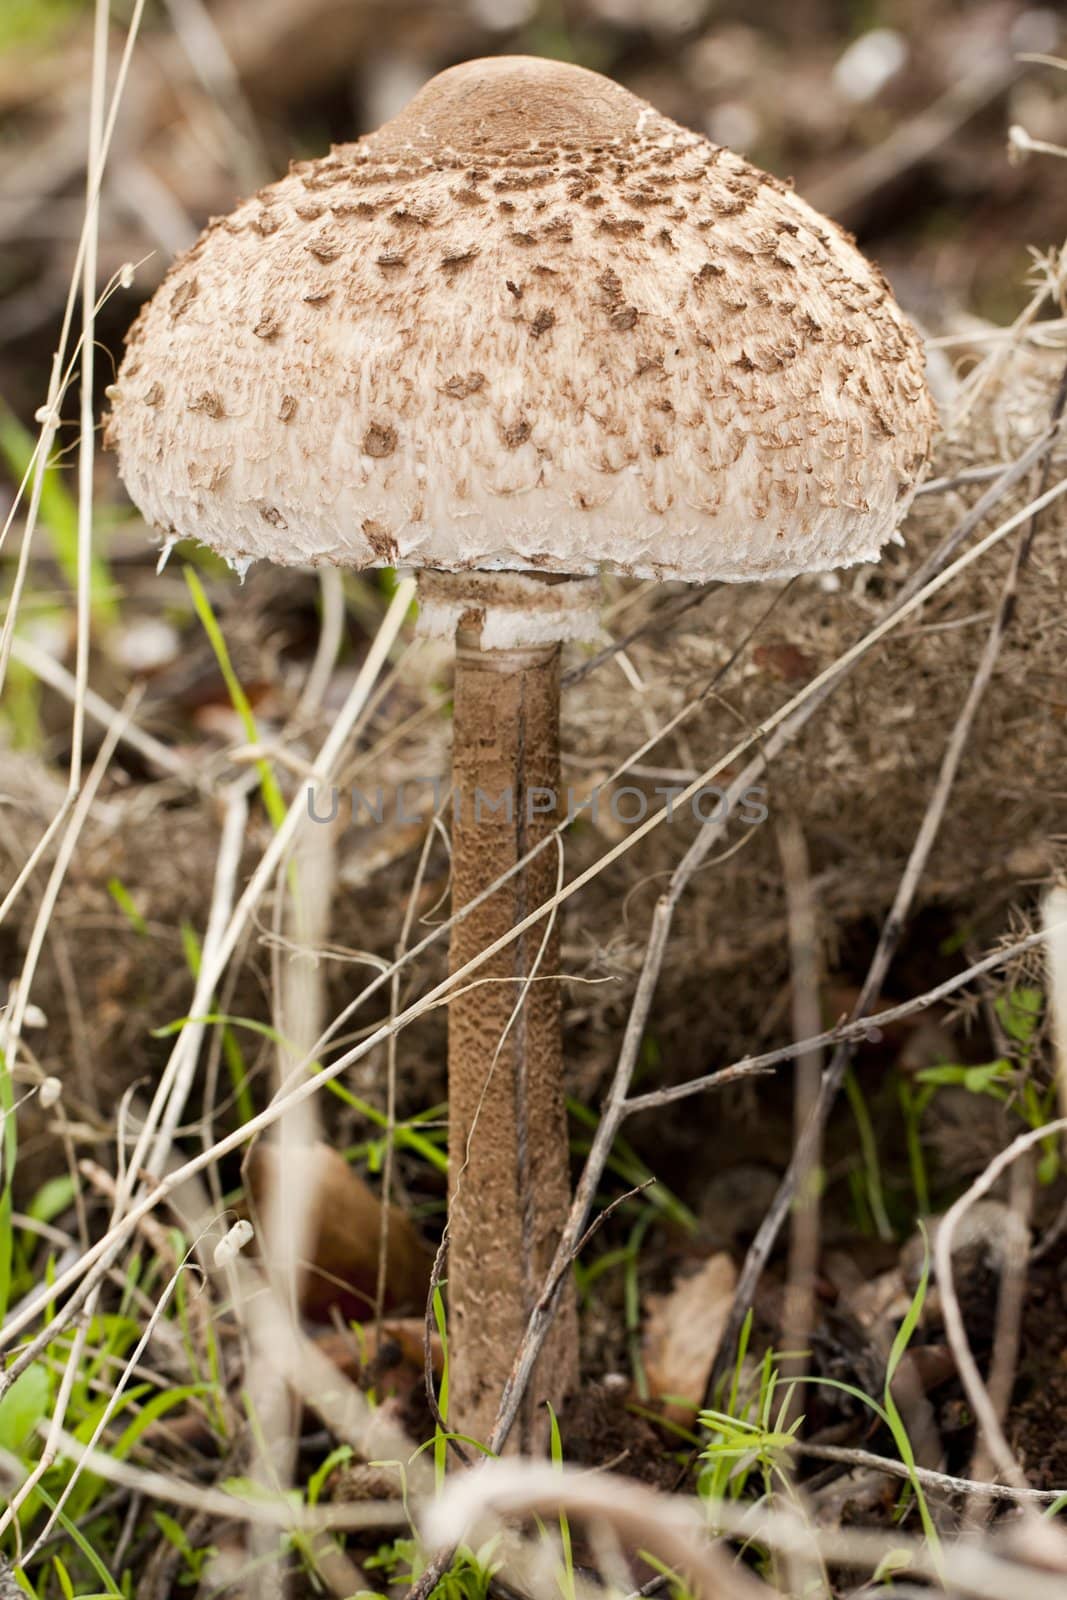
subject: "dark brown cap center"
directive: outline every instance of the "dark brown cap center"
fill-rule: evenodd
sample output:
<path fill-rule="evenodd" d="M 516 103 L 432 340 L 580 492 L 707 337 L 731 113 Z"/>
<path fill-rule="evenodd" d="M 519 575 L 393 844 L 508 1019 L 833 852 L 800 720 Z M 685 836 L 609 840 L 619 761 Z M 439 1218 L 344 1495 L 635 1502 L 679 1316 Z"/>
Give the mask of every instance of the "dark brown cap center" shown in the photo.
<path fill-rule="evenodd" d="M 404 110 L 381 130 L 375 142 L 418 145 L 467 152 L 524 148 L 537 141 L 589 144 L 633 137 L 643 116 L 653 115 L 647 107 L 621 86 L 593 72 L 566 63 L 533 57 L 513 56 L 469 61 L 439 74 L 420 91 Z"/>

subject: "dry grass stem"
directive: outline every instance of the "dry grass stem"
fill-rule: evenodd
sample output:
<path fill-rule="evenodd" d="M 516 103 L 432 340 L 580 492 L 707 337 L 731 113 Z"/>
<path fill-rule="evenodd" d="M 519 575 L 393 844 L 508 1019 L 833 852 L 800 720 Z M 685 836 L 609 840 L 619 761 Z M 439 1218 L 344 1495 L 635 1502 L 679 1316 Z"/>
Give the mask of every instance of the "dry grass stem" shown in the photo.
<path fill-rule="evenodd" d="M 778 839 L 786 894 L 790 952 L 792 1025 L 794 1038 L 799 1041 L 816 1036 L 820 1032 L 821 1013 L 820 990 L 821 966 L 816 906 L 809 857 L 802 829 L 792 815 L 779 826 Z M 806 1352 L 814 1325 L 816 1277 L 820 1238 L 819 1190 L 822 1156 L 821 1141 L 812 1144 L 806 1166 L 799 1166 L 782 1319 L 782 1375 L 786 1380 L 806 1376 L 808 1365 Z M 798 1150 L 817 1103 L 822 1072 L 822 1055 L 817 1049 L 807 1049 L 797 1056 L 794 1083 L 794 1140 Z M 789 1422 L 801 1412 L 801 1396 L 795 1391 L 788 1418 Z"/>

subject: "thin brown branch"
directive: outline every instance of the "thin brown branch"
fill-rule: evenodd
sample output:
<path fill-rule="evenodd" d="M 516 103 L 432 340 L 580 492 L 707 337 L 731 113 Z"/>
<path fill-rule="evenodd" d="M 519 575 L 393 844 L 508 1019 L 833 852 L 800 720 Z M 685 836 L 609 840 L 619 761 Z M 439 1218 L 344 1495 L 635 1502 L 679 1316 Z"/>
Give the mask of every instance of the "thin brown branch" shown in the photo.
<path fill-rule="evenodd" d="M 904 1463 L 863 1449 L 820 1444 L 798 1440 L 793 1447 L 802 1456 L 878 1472 L 903 1481 L 918 1481 L 923 1487 L 942 1491 L 949 1494 L 968 1495 L 978 1493 L 1000 1502 L 1010 1503 L 1031 1502 L 1035 1504 L 1052 1504 L 1063 1499 L 1067 1491 L 1061 1489 L 1047 1490 L 1035 1488 L 983 1483 Z"/>
<path fill-rule="evenodd" d="M 778 839 L 787 903 L 791 980 L 791 1006 L 794 1037 L 802 1040 L 817 1033 L 821 1019 L 820 990 L 821 965 L 817 915 L 807 845 L 799 822 L 791 814 L 778 828 Z M 820 1173 L 822 1155 L 821 1142 L 811 1148 L 806 1166 L 799 1172 L 796 1204 L 793 1211 L 789 1258 L 781 1324 L 784 1381 L 806 1377 L 808 1366 L 807 1348 L 815 1321 L 815 1286 L 820 1244 Z M 818 1100 L 823 1063 L 820 1050 L 808 1048 L 798 1055 L 794 1082 L 794 1136 L 798 1145 Z M 800 1414 L 800 1396 L 795 1388 L 789 1399 L 782 1426 L 786 1426 Z"/>
<path fill-rule="evenodd" d="M 795 1059 L 807 1051 L 837 1044 L 877 1038 L 882 1029 L 932 1007 L 989 973 L 1002 967 L 1047 942 L 1051 929 L 1043 929 L 1015 942 L 1003 946 L 922 994 L 877 1012 L 845 1021 L 817 1035 L 740 1061 L 701 1077 L 629 1098 L 626 1104 L 627 1115 L 660 1108 L 679 1100 L 722 1087 L 743 1077 L 768 1073 L 776 1066 Z"/>
<path fill-rule="evenodd" d="M 1029 1252 L 1004 1249 L 1001 1253 L 994 1339 L 987 1386 L 993 1411 L 999 1423 L 1003 1425 L 1016 1379 L 1029 1264 Z M 967 1506 L 967 1524 L 973 1528 L 981 1528 L 988 1520 L 992 1502 L 985 1486 L 993 1471 L 993 1461 L 985 1441 L 980 1438 L 973 1452 L 969 1476 L 976 1484 Z M 1018 1234 L 1029 1243 L 1035 1179 L 1033 1156 L 1029 1154 L 1012 1167 L 1010 1205 L 1018 1224 Z"/>

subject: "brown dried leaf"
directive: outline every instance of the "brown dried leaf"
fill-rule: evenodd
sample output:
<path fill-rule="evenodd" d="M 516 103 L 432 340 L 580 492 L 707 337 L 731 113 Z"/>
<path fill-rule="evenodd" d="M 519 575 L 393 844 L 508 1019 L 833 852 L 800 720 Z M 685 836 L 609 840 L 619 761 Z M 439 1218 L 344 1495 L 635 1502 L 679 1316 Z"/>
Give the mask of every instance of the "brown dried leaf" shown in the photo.
<path fill-rule="evenodd" d="M 664 1414 L 684 1422 L 702 1404 L 705 1388 L 732 1303 L 737 1275 L 731 1256 L 722 1251 L 708 1258 L 695 1274 L 677 1279 L 668 1295 L 648 1297 L 643 1347 L 645 1368 L 652 1396 L 669 1401 Z"/>
<path fill-rule="evenodd" d="M 312 1200 L 313 1218 L 310 1259 L 300 1285 L 301 1311 L 314 1321 L 328 1321 L 334 1307 L 345 1317 L 363 1321 L 373 1314 L 377 1282 L 382 1208 L 378 1197 L 338 1153 L 320 1142 L 315 1148 L 316 1193 Z M 401 1209 L 391 1204 L 389 1214 L 385 1310 L 423 1305 L 429 1280 L 430 1255 L 413 1223 Z M 276 1148 L 260 1143 L 250 1157 L 249 1175 L 253 1199 L 262 1213 L 268 1185 L 284 1180 Z M 270 1239 L 261 1241 L 266 1255 L 270 1254 Z"/>

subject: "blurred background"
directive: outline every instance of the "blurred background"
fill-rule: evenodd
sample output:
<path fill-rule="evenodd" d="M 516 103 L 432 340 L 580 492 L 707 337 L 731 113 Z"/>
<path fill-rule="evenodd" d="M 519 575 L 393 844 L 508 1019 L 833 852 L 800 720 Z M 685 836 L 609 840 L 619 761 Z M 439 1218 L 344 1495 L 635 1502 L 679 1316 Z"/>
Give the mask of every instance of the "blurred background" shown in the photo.
<path fill-rule="evenodd" d="M 1067 18 L 1062 4 L 1035 7 L 1015 0 L 448 0 L 148 0 L 103 195 L 101 284 L 126 261 L 139 262 L 135 289 L 114 296 L 101 316 L 100 337 L 114 351 L 139 299 L 150 292 L 173 255 L 192 243 L 208 215 L 228 212 L 238 198 L 284 171 L 288 161 L 354 138 L 394 114 L 428 76 L 457 61 L 484 53 L 525 52 L 569 59 L 617 78 L 669 115 L 795 182 L 805 198 L 849 227 L 886 269 L 901 300 L 931 328 L 962 309 L 1002 322 L 1024 304 L 1028 246 L 1045 251 L 1067 233 L 1067 188 L 1060 163 L 1009 156 L 1007 131 L 1017 124 L 1034 140 L 1066 142 L 1067 76 L 1044 58 L 1063 51 Z M 0 10 L 0 397 L 27 421 L 41 403 L 82 217 L 92 24 L 89 0 L 4 0 Z M 115 75 L 133 0 L 115 0 L 112 71 Z"/>

